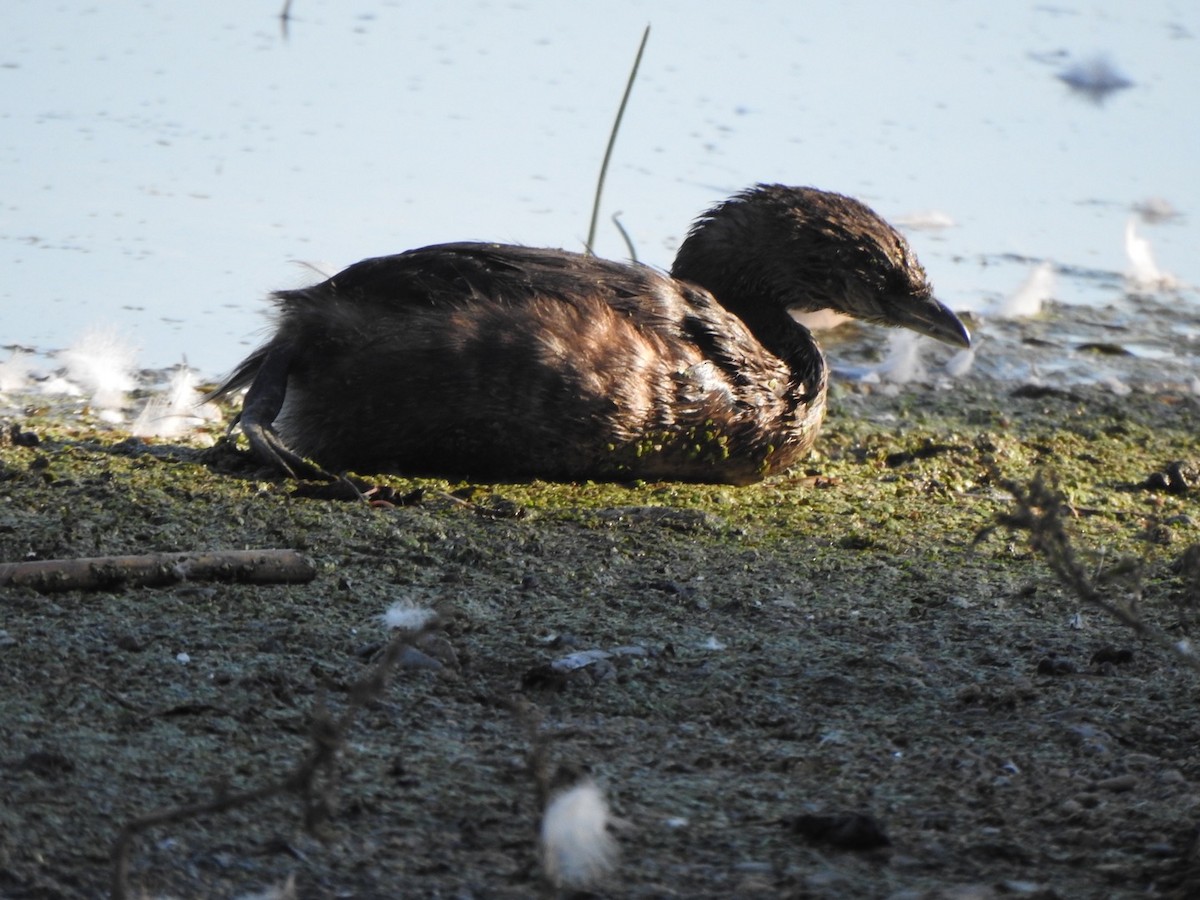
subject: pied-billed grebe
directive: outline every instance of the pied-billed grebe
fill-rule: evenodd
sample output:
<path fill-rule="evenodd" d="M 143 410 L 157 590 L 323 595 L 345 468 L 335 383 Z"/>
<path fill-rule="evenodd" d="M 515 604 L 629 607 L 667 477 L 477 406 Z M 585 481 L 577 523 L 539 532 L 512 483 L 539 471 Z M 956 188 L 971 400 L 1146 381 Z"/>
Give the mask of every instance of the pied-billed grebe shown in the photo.
<path fill-rule="evenodd" d="M 431 473 L 489 478 L 685 480 L 745 484 L 789 467 L 810 450 L 824 416 L 827 368 L 818 344 L 787 311 L 832 309 L 870 322 L 906 327 L 949 343 L 969 346 L 969 334 L 957 317 L 934 298 L 924 271 L 903 237 L 865 205 L 851 198 L 811 188 L 760 184 L 716 206 L 696 220 L 668 275 L 643 265 L 623 264 L 562 250 L 482 243 L 443 244 L 361 261 L 314 287 L 275 293 L 279 314 L 276 335 L 244 361 L 213 396 L 249 385 L 239 423 L 258 459 L 292 475 L 324 475 L 305 458 L 331 471 Z"/>

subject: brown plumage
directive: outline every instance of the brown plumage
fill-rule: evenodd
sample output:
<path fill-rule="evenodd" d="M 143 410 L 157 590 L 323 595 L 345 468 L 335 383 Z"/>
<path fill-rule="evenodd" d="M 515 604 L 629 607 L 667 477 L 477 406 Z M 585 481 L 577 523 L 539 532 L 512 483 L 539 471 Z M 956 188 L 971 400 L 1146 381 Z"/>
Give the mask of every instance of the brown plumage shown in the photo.
<path fill-rule="evenodd" d="M 906 327 L 966 347 L 970 336 L 955 315 L 934 298 L 924 272 L 903 238 L 865 205 L 846 197 L 809 188 L 760 185 L 715 206 L 694 224 L 668 276 L 647 266 L 614 262 L 566 251 L 480 243 L 443 244 L 359 262 L 317 286 L 274 294 L 280 315 L 274 337 L 244 361 L 213 396 L 250 385 L 239 422 L 260 460 L 292 475 L 324 475 L 326 471 L 433 473 L 483 478 L 632 479 L 749 483 L 790 467 L 812 447 L 824 415 L 827 367 L 813 336 L 787 312 L 830 308 L 872 322 Z"/>

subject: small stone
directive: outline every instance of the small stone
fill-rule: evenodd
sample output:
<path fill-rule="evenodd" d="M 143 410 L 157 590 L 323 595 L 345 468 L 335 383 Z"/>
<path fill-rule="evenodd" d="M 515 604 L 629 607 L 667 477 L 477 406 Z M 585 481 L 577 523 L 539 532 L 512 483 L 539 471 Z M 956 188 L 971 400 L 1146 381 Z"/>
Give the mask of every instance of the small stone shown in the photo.
<path fill-rule="evenodd" d="M 1040 894 L 1044 890 L 1043 886 L 1035 882 L 1016 880 L 1007 880 L 1000 883 L 999 887 L 1003 892 L 1014 895 L 1021 896 L 1030 896 Z"/>
<path fill-rule="evenodd" d="M 1110 663 L 1114 665 L 1120 665 L 1132 662 L 1134 658 L 1134 651 L 1129 648 L 1119 648 L 1109 645 L 1107 645 L 1097 650 L 1092 656 L 1091 661 L 1094 664 Z"/>
<path fill-rule="evenodd" d="M 1095 790 L 1102 790 L 1112 792 L 1123 792 L 1132 790 L 1137 786 L 1138 780 L 1136 775 L 1130 773 L 1112 777 L 1098 781 L 1094 785 Z"/>
<path fill-rule="evenodd" d="M 740 862 L 734 864 L 734 870 L 741 873 L 750 874 L 770 874 L 774 871 L 774 867 L 770 862 L 755 860 L 748 860 Z"/>
<path fill-rule="evenodd" d="M 37 446 L 40 442 L 38 435 L 33 432 L 22 431 L 19 425 L 14 423 L 9 430 L 9 438 L 14 446 L 27 447 L 32 447 Z"/>
<path fill-rule="evenodd" d="M 1060 676 L 1073 674 L 1077 671 L 1075 665 L 1069 660 L 1064 658 L 1053 656 L 1040 659 L 1037 665 L 1037 673 L 1041 675 Z"/>
<path fill-rule="evenodd" d="M 134 635 L 129 633 L 124 633 L 116 637 L 114 643 L 116 647 L 122 650 L 130 652 L 139 652 L 144 648 L 144 644 Z"/>
<path fill-rule="evenodd" d="M 1158 757 L 1144 753 L 1130 753 L 1125 756 L 1123 760 L 1125 767 L 1133 771 L 1140 771 L 1145 770 L 1154 766 L 1160 761 Z"/>
<path fill-rule="evenodd" d="M 812 843 L 825 844 L 841 850 L 867 851 L 890 846 L 890 841 L 881 823 L 871 815 L 860 813 L 828 815 L 803 814 L 793 818 L 787 822 L 791 830 Z"/>
<path fill-rule="evenodd" d="M 1059 811 L 1064 815 L 1070 817 L 1074 817 L 1083 813 L 1084 807 L 1078 800 L 1070 798 L 1063 801 L 1059 806 Z"/>
<path fill-rule="evenodd" d="M 424 634 L 416 643 L 416 648 L 426 654 L 446 667 L 455 671 L 459 671 L 461 667 L 456 650 L 451 642 L 443 634 Z"/>
<path fill-rule="evenodd" d="M 439 671 L 445 667 L 442 662 L 417 648 L 410 645 L 404 648 L 399 657 L 398 664 L 400 668 L 411 669 L 420 669 L 432 671 Z"/>

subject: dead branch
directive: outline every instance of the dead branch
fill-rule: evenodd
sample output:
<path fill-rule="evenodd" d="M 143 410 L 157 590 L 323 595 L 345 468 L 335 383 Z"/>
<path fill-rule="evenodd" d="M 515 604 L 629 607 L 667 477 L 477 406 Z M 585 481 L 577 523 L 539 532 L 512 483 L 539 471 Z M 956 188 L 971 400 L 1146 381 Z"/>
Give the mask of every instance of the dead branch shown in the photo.
<path fill-rule="evenodd" d="M 44 593 L 79 589 L 84 590 L 112 589 L 128 586 L 160 586 L 189 581 L 223 581 L 261 584 L 274 583 L 307 583 L 315 577 L 315 568 L 296 551 L 289 548 L 240 551 L 211 551 L 50 560 L 0 564 L 0 586 L 25 586 Z"/>

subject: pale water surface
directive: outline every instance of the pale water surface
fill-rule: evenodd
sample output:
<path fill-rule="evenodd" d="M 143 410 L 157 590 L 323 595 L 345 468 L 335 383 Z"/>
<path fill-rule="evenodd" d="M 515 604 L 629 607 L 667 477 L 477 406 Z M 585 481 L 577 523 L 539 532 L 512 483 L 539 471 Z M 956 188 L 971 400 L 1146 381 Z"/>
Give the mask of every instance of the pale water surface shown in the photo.
<path fill-rule="evenodd" d="M 666 267 L 690 220 L 708 205 L 757 180 L 809 184 L 856 195 L 893 220 L 954 225 L 908 231 L 942 298 L 955 308 L 985 310 L 1015 291 L 1041 259 L 1054 262 L 1053 296 L 1071 304 L 1137 306 L 1127 295 L 1126 227 L 1135 205 L 1158 197 L 1180 216 L 1134 228 L 1177 287 L 1142 291 L 1194 317 L 1200 280 L 1200 108 L 1200 6 L 1184 0 L 994 3 L 929 0 L 819 4 L 610 0 L 602 4 L 295 0 L 288 36 L 281 35 L 278 0 L 75 4 L 6 0 L 0 64 L 0 343 L 48 351 L 68 345 L 88 326 L 114 326 L 138 347 L 142 366 L 168 366 L 184 358 L 209 376 L 227 370 L 263 336 L 266 291 L 312 280 L 300 260 L 332 270 L 362 258 L 445 240 L 480 239 L 581 248 L 603 146 L 643 26 L 654 28 L 609 175 L 597 252 L 622 258 L 626 247 L 606 217 L 619 210 L 643 261 Z M 1067 86 L 1056 74 L 1099 59 L 1131 83 L 1097 103 Z M 1183 328 L 1173 351 L 1195 356 L 1198 337 Z M 1019 355 L 998 330 L 990 345 Z"/>

